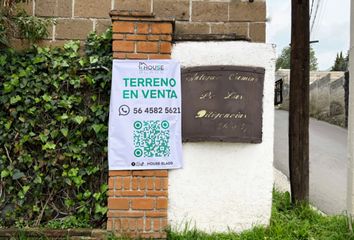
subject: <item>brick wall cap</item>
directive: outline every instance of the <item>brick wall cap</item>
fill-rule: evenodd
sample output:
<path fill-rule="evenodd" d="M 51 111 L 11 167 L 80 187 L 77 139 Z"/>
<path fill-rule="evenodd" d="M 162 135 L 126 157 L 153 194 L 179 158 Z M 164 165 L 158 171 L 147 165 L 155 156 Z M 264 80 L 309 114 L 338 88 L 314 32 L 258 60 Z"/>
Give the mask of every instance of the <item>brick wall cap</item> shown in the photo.
<path fill-rule="evenodd" d="M 173 35 L 173 41 L 246 41 L 250 42 L 252 40 L 251 39 L 247 37 L 242 35 L 232 34 L 177 34 Z"/>
<path fill-rule="evenodd" d="M 165 22 L 172 23 L 173 29 L 175 24 L 175 19 L 160 18 L 156 18 L 154 13 L 139 11 L 126 11 L 116 10 L 112 10 L 111 9 L 110 14 L 112 21 L 127 21 L 146 22 Z"/>
<path fill-rule="evenodd" d="M 111 10 L 109 14 L 110 14 L 111 17 L 139 17 L 150 18 L 154 18 L 155 16 L 155 14 L 151 12 L 137 11 L 118 10 Z"/>

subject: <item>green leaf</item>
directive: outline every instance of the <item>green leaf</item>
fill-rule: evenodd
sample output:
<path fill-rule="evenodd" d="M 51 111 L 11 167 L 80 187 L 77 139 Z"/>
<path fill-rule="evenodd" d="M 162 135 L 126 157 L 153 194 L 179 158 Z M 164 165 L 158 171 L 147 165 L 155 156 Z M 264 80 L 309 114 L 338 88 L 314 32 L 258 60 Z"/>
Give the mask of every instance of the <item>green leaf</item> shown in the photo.
<path fill-rule="evenodd" d="M 96 201 L 98 201 L 100 199 L 101 195 L 101 193 L 94 193 L 93 196 Z"/>
<path fill-rule="evenodd" d="M 95 213 L 99 213 L 103 215 L 107 213 L 108 209 L 107 207 L 102 207 L 100 204 L 96 203 L 95 206 Z"/>
<path fill-rule="evenodd" d="M 95 124 L 93 125 L 92 126 L 93 131 L 94 130 L 97 135 L 105 125 L 101 124 Z"/>
<path fill-rule="evenodd" d="M 89 60 L 91 65 L 92 64 L 99 62 L 98 61 L 98 57 L 96 56 L 90 56 Z"/>
<path fill-rule="evenodd" d="M 108 185 L 106 184 L 102 184 L 100 188 L 101 192 L 104 193 L 108 190 Z"/>
<path fill-rule="evenodd" d="M 42 178 L 41 177 L 37 175 L 35 179 L 34 178 L 34 183 L 41 184 L 42 182 Z"/>
<path fill-rule="evenodd" d="M 10 129 L 13 122 L 14 121 L 8 121 L 5 125 L 5 127 L 8 131 Z"/>
<path fill-rule="evenodd" d="M 86 198 L 88 198 L 93 194 L 88 190 L 87 189 L 84 193 L 84 198 L 88 199 Z"/>
<path fill-rule="evenodd" d="M 59 120 L 65 120 L 69 118 L 69 116 L 65 113 L 59 117 Z"/>
<path fill-rule="evenodd" d="M 53 143 L 53 142 L 50 142 L 46 143 L 46 144 L 42 146 L 42 150 L 49 150 L 47 149 L 54 150 L 56 148 L 56 144 Z"/>
<path fill-rule="evenodd" d="M 52 97 L 47 94 L 44 94 L 42 97 L 43 100 L 47 102 L 50 102 L 52 99 Z"/>
<path fill-rule="evenodd" d="M 17 95 L 18 96 L 11 97 L 10 102 L 10 104 L 14 104 L 22 100 L 21 96 Z"/>
<path fill-rule="evenodd" d="M 63 128 L 60 130 L 64 137 L 67 137 L 68 135 L 68 129 L 67 128 Z"/>
<path fill-rule="evenodd" d="M 7 93 L 12 92 L 14 88 L 13 85 L 7 82 L 5 82 L 4 85 L 4 92 Z"/>
<path fill-rule="evenodd" d="M 44 143 L 48 140 L 48 136 L 42 133 L 40 133 L 39 137 L 42 142 Z"/>
<path fill-rule="evenodd" d="M 4 66 L 6 63 L 7 56 L 5 55 L 1 56 L 3 55 L 0 55 L 0 66 Z"/>
<path fill-rule="evenodd" d="M 9 171 L 6 169 L 5 169 L 1 171 L 1 178 L 5 178 L 10 175 L 10 171 Z"/>
<path fill-rule="evenodd" d="M 25 176 L 26 175 L 22 172 L 18 170 L 15 170 L 15 172 L 12 177 L 13 180 L 16 180 L 21 178 Z"/>
<path fill-rule="evenodd" d="M 82 116 L 76 116 L 76 118 L 75 116 L 73 120 L 77 123 L 80 124 L 86 119 Z"/>
<path fill-rule="evenodd" d="M 43 57 L 39 56 L 38 56 L 34 58 L 33 61 L 34 64 L 41 63 L 45 61 L 45 59 Z"/>

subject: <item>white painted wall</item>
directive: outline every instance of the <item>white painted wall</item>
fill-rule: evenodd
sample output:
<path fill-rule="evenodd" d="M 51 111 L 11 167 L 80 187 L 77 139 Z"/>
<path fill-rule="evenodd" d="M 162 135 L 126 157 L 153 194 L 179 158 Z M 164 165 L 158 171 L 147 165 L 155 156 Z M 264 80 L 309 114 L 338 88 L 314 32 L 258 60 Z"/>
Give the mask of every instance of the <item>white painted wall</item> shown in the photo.
<path fill-rule="evenodd" d="M 354 86 L 353 82 L 354 70 L 354 3 L 351 1 L 351 22 L 350 26 L 351 30 L 350 36 L 349 65 L 350 76 L 349 93 L 349 105 L 348 128 L 348 160 L 347 167 L 348 165 L 347 188 L 347 210 L 350 215 L 354 217 L 354 93 Z"/>
<path fill-rule="evenodd" d="M 241 42 L 178 42 L 173 47 L 172 58 L 180 61 L 183 67 L 214 65 L 233 65 L 262 67 L 266 69 L 265 76 L 263 111 L 263 142 L 259 144 L 221 143 L 212 142 L 196 143 L 187 143 L 183 145 L 184 168 L 179 170 L 171 170 L 169 176 L 169 206 L 168 215 L 170 223 L 174 228 L 182 230 L 186 222 L 192 227 L 208 232 L 222 232 L 230 230 L 239 231 L 248 229 L 256 225 L 267 225 L 270 219 L 272 198 L 273 176 L 274 96 L 275 47 L 268 44 Z"/>

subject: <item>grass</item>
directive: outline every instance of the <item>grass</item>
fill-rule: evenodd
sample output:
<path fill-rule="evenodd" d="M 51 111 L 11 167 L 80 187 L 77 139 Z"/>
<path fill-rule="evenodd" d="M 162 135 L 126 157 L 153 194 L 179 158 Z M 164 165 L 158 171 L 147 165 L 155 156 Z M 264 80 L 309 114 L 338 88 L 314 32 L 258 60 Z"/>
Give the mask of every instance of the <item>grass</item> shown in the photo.
<path fill-rule="evenodd" d="M 325 216 L 319 213 L 308 205 L 302 205 L 292 206 L 290 202 L 290 197 L 289 193 L 282 193 L 275 191 L 273 193 L 273 198 L 272 215 L 269 227 L 256 227 L 248 231 L 243 232 L 239 234 L 232 232 L 207 234 L 196 229 L 186 226 L 184 230 L 179 232 L 172 229 L 167 229 L 167 239 L 172 240 L 354 240 L 354 234 L 349 229 L 348 222 L 346 216 Z M 20 233 L 17 239 L 22 240 L 31 239 Z M 128 240 L 128 238 L 118 238 L 111 236 L 107 240 Z M 44 237 L 42 238 L 35 238 L 38 239 L 48 239 Z"/>
<path fill-rule="evenodd" d="M 186 228 L 183 232 L 176 232 L 172 230 L 168 230 L 168 239 L 173 240 L 257 240 L 340 240 L 354 240 L 354 235 L 349 229 L 346 216 L 324 216 L 307 205 L 292 206 L 290 203 L 290 197 L 289 193 L 282 193 L 275 191 L 273 193 L 273 202 L 271 222 L 269 227 L 256 227 L 251 230 L 243 232 L 239 234 L 233 232 L 208 234 L 199 231 L 195 229 L 190 229 Z"/>

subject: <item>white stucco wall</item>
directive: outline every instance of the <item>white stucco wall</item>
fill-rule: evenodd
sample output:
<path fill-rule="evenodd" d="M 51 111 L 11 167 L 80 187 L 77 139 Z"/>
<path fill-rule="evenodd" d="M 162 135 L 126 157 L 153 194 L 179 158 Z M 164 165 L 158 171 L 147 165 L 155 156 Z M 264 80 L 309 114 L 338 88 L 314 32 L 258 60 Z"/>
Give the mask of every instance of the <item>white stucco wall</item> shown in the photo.
<path fill-rule="evenodd" d="M 268 44 L 241 42 L 177 42 L 173 47 L 172 58 L 180 61 L 183 67 L 214 65 L 232 65 L 262 67 L 266 69 L 265 75 L 263 109 L 263 142 L 259 144 L 221 143 L 212 142 L 196 143 L 187 143 L 183 145 L 184 168 L 179 170 L 171 170 L 169 176 L 169 202 L 168 217 L 171 225 L 176 229 L 182 229 L 187 222 L 192 227 L 208 232 L 222 232 L 230 230 L 239 231 L 251 228 L 255 225 L 267 225 L 270 219 L 273 181 L 273 165 L 274 97 L 275 47 Z"/>

